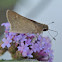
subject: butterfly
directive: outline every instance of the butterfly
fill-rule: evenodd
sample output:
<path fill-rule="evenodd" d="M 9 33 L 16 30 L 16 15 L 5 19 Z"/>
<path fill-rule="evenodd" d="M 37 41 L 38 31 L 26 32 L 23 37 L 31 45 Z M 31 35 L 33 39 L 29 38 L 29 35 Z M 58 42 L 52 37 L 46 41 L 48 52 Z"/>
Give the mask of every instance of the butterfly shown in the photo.
<path fill-rule="evenodd" d="M 6 12 L 6 16 L 8 21 L 10 24 L 10 28 L 9 32 L 22 33 L 40 33 L 44 31 L 47 31 L 48 29 L 48 25 L 39 23 L 35 21 L 30 19 L 18 14 L 18 13 L 15 12 L 10 10 L 7 10 Z"/>

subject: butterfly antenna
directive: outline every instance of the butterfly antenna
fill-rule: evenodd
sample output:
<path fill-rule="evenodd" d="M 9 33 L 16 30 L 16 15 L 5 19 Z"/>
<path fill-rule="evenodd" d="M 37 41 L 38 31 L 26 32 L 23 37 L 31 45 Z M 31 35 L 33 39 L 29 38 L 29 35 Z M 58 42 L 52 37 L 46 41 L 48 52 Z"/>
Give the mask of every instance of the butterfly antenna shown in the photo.
<path fill-rule="evenodd" d="M 55 22 L 52 22 L 47 25 L 49 25 Z"/>
<path fill-rule="evenodd" d="M 48 32 L 53 39 L 56 40 L 55 38 L 58 34 L 58 32 L 50 29 L 49 30 L 57 33 L 54 37 L 51 35 L 49 31 Z"/>

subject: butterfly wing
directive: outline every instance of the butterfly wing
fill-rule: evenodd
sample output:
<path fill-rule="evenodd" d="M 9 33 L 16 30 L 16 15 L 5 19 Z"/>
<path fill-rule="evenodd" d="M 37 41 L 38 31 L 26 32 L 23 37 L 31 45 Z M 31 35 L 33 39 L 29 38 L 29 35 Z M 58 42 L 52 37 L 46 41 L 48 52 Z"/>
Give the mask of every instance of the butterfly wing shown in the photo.
<path fill-rule="evenodd" d="M 36 33 L 37 31 L 37 30 L 35 26 L 35 25 L 36 24 L 31 21 L 29 21 L 31 20 L 20 15 L 13 11 L 9 10 L 7 10 L 6 14 L 8 21 L 9 22 L 11 26 L 10 27 L 10 32 L 23 33 L 33 33 L 31 32 Z"/>

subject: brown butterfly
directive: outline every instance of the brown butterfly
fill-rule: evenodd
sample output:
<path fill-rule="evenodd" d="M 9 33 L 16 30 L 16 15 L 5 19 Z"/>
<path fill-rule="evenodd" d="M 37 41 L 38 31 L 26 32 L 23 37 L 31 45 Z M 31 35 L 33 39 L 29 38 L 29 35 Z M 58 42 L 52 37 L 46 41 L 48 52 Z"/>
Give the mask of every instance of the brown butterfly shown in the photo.
<path fill-rule="evenodd" d="M 42 24 L 32 20 L 20 15 L 13 11 L 9 10 L 7 10 L 6 14 L 8 22 L 9 22 L 11 26 L 10 27 L 10 32 L 23 33 L 40 33 L 44 31 L 47 31 L 48 29 L 48 25 Z"/>

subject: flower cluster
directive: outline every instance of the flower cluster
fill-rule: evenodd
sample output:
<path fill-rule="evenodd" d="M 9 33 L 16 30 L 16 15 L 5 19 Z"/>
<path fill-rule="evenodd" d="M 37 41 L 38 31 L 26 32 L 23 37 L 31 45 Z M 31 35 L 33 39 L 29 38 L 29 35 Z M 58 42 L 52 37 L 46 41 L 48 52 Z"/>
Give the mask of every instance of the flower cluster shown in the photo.
<path fill-rule="evenodd" d="M 52 62 L 53 56 L 52 52 L 53 54 L 53 52 L 51 48 L 51 39 L 50 41 L 49 37 L 44 37 L 41 35 L 37 33 L 38 34 L 31 33 L 33 34 L 25 33 L 17 33 L 9 32 L 10 28 L 10 24 L 8 23 L 3 23 L 2 26 L 5 26 L 5 30 L 4 34 L 5 34 L 4 38 L 2 39 L 3 43 L 1 46 L 3 48 L 8 48 L 8 49 L 14 45 L 15 47 L 13 48 L 17 47 L 17 49 L 15 50 L 20 52 L 22 57 L 25 57 L 37 59 L 40 61 L 47 61 Z"/>

